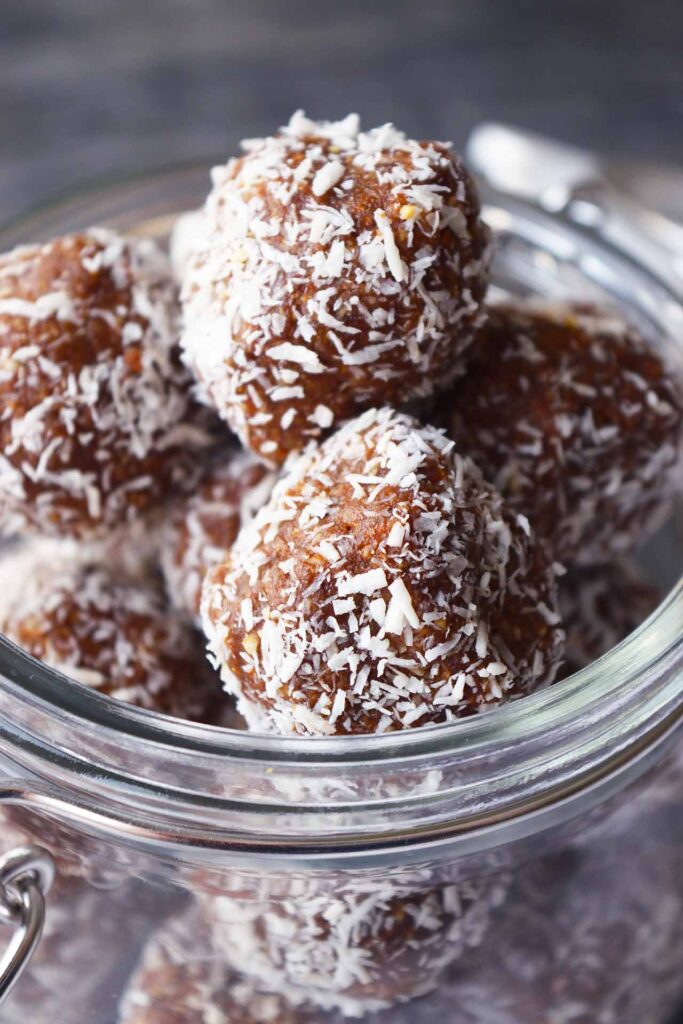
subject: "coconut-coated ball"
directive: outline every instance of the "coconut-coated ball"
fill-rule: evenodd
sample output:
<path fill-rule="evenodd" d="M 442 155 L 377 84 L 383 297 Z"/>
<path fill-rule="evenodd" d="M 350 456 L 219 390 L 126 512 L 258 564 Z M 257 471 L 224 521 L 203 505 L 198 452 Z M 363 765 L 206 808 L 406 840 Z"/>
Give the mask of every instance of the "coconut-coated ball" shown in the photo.
<path fill-rule="evenodd" d="M 445 143 L 413 141 L 390 124 L 362 133 L 356 114 L 337 122 L 314 122 L 298 112 L 277 135 L 244 143 L 245 155 L 215 169 L 205 212 L 205 233 L 196 248 L 184 279 L 184 351 L 207 399 L 255 454 L 274 465 L 344 420 L 373 405 L 400 404 L 432 394 L 454 375 L 476 327 L 486 286 L 489 233 L 482 221 L 476 189 L 458 157 Z"/>
<path fill-rule="evenodd" d="M 237 696 L 239 709 L 252 727 L 313 734 L 382 732 L 449 720 L 527 693 L 552 680 L 562 655 L 563 637 L 557 613 L 555 572 L 524 517 L 513 515 L 471 462 L 441 432 L 390 409 L 372 410 L 345 426 L 318 449 L 301 457 L 277 484 L 269 501 L 240 535 L 225 562 L 208 573 L 203 590 L 202 619 L 212 655 L 229 692 Z"/>
<path fill-rule="evenodd" d="M 29 530 L 56 537 L 100 535 L 140 515 L 178 491 L 193 487 L 201 471 L 201 454 L 213 441 L 209 415 L 192 400 L 190 376 L 180 363 L 177 345 L 178 305 L 166 258 L 154 242 L 126 238 L 100 227 L 38 245 L 23 246 L 0 257 L 0 531 L 8 533 Z"/>
<path fill-rule="evenodd" d="M 201 636 L 168 607 L 161 586 L 153 579 L 134 578 L 80 556 L 73 544 L 34 540 L 0 561 L 0 632 L 32 656 L 63 674 L 109 697 L 157 712 L 193 720 L 206 719 L 220 692 L 217 678 L 205 659 Z"/>
<path fill-rule="evenodd" d="M 334 893 L 310 893 L 293 891 L 291 897 L 272 901 L 213 896 L 202 904 L 215 952 L 248 978 L 298 999 L 328 1010 L 338 1009 L 344 1016 L 355 1017 L 409 1001 L 436 988 L 445 968 L 483 941 L 496 908 L 504 901 L 509 884 L 507 877 L 482 878 L 446 884 L 423 883 L 402 884 L 388 876 L 348 879 L 341 874 Z"/>
<path fill-rule="evenodd" d="M 616 315 L 581 306 L 539 306 L 531 304 L 491 308 L 487 324 L 474 347 L 466 374 L 441 401 L 441 420 L 462 451 L 469 454 L 514 510 L 526 515 L 537 533 L 549 541 L 557 558 L 566 563 L 592 564 L 632 549 L 662 523 L 672 494 L 681 484 L 681 433 L 682 411 L 680 386 L 657 351 Z"/>

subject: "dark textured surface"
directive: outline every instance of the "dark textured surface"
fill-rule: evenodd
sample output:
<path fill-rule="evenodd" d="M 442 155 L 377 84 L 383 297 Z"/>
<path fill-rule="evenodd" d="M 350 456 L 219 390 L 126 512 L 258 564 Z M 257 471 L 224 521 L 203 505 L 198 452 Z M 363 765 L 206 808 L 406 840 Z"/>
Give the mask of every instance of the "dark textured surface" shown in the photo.
<path fill-rule="evenodd" d="M 5 219 L 30 204 L 91 176 L 232 150 L 240 136 L 268 131 L 299 105 L 316 116 L 336 116 L 358 108 L 367 124 L 390 119 L 419 135 L 451 138 L 461 144 L 472 125 L 484 117 L 505 120 L 605 149 L 666 157 L 683 163 L 683 58 L 683 7 L 678 0 L 401 0 L 337 3 L 301 0 L 4 0 L 0 4 L 0 218 Z"/>

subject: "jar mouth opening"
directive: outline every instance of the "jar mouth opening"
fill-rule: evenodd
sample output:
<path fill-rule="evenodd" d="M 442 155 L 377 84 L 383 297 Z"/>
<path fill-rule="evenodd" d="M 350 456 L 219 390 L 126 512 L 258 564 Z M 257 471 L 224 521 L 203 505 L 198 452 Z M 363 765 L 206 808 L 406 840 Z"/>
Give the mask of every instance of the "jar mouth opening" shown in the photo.
<path fill-rule="evenodd" d="M 683 577 L 644 623 L 602 658 L 553 686 L 466 719 L 380 735 L 311 738 L 243 732 L 177 720 L 112 700 L 41 664 L 0 635 L 0 750 L 21 766 L 22 775 L 47 780 L 53 788 L 101 808 L 114 801 L 131 817 L 149 813 L 152 799 L 161 816 L 173 808 L 174 826 L 197 820 L 205 808 L 207 827 L 240 829 L 245 834 L 324 834 L 328 817 L 331 836 L 427 827 L 479 815 L 482 821 L 529 806 L 542 794 L 582 785 L 637 753 L 683 712 Z M 521 294 L 533 292 L 537 275 L 565 262 L 614 300 L 635 306 L 635 312 L 666 336 L 681 363 L 681 299 L 653 273 L 592 232 L 522 201 L 488 189 L 484 194 L 487 219 L 499 236 L 509 235 L 514 245 L 500 276 L 505 288 L 515 275 L 515 260 L 520 262 Z M 41 207 L 0 231 L 0 249 L 21 241 L 102 223 L 129 230 L 167 222 L 180 211 L 198 206 L 206 190 L 206 164 L 168 169 L 72 191 L 69 198 Z"/>

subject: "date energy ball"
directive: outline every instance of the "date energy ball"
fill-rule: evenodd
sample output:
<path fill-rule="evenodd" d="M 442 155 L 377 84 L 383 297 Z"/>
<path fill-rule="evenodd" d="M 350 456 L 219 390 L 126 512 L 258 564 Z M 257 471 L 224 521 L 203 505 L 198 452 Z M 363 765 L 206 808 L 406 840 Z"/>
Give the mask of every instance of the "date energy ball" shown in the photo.
<path fill-rule="evenodd" d="M 504 901 L 509 883 L 507 877 L 462 881 L 457 883 L 408 888 L 389 879 L 376 877 L 362 882 L 341 881 L 335 894 L 295 895 L 290 899 L 273 902 L 214 897 L 204 908 L 216 949 L 240 972 L 278 991 L 327 1009 L 340 1009 L 344 1015 L 357 1017 L 364 1013 L 409 1001 L 436 988 L 444 968 L 481 942 L 488 930 L 494 910 Z"/>
<path fill-rule="evenodd" d="M 302 1006 L 235 972 L 210 948 L 202 948 L 201 939 L 207 929 L 194 910 L 173 918 L 148 942 L 121 1002 L 118 1024 L 303 1024 L 319 1022 L 318 1015 L 313 1016 Z"/>
<path fill-rule="evenodd" d="M 489 233 L 480 218 L 479 200 L 468 172 L 446 144 L 413 141 L 389 124 L 361 133 L 357 114 L 336 122 L 314 122 L 298 112 L 276 136 L 244 142 L 245 155 L 213 171 L 213 189 L 206 203 L 206 234 L 185 276 L 183 349 L 206 397 L 246 445 L 263 460 L 276 466 L 333 426 L 371 406 L 404 404 L 445 386 L 456 371 L 478 323 L 487 280 Z"/>
<path fill-rule="evenodd" d="M 560 612 L 567 637 L 564 662 L 559 677 L 564 678 L 580 670 L 606 653 L 637 628 L 656 608 L 661 598 L 659 591 L 644 579 L 637 567 L 626 560 L 617 563 L 571 570 L 561 578 L 559 586 L 559 600 Z"/>
<path fill-rule="evenodd" d="M 161 559 L 168 592 L 174 605 L 194 618 L 198 619 L 202 584 L 208 568 L 224 561 L 242 526 L 248 522 L 269 497 L 276 477 L 264 465 L 246 452 L 234 453 L 228 461 L 217 466 L 202 482 L 194 493 L 178 503 L 170 515 L 162 534 Z"/>
<path fill-rule="evenodd" d="M 0 561 L 0 632 L 24 650 L 53 669 L 108 696 L 150 710 L 190 720 L 203 720 L 217 699 L 218 682 L 204 655 L 201 636 L 168 607 L 162 589 L 152 580 L 134 579 L 103 566 L 79 558 L 73 544 L 63 545 L 53 541 L 35 541 Z"/>
<path fill-rule="evenodd" d="M 556 609 L 556 575 L 524 518 L 511 513 L 468 458 L 460 456 L 443 433 L 390 409 L 372 410 L 346 425 L 318 449 L 301 457 L 276 486 L 270 500 L 240 535 L 225 563 L 208 572 L 204 586 L 201 617 L 215 663 L 250 727 L 315 735 L 383 732 L 450 720 L 526 693 L 552 681 L 562 656 L 563 636 Z"/>
<path fill-rule="evenodd" d="M 492 308 L 465 375 L 441 402 L 442 422 L 461 450 L 469 454 L 514 510 L 525 514 L 538 534 L 549 541 L 557 558 L 569 564 L 603 562 L 634 547 L 661 524 L 673 492 L 681 483 L 681 399 L 678 386 L 658 355 L 632 328 L 614 316 L 585 306 L 519 306 Z"/>
<path fill-rule="evenodd" d="M 153 242 L 124 238 L 112 231 L 98 228 L 38 245 L 24 246 L 0 257 L 0 531 L 9 533 L 29 530 L 56 537 L 101 535 L 164 501 L 168 496 L 192 487 L 201 472 L 201 453 L 213 440 L 209 415 L 192 400 L 190 376 L 180 363 L 177 341 L 178 307 L 167 259 Z"/>

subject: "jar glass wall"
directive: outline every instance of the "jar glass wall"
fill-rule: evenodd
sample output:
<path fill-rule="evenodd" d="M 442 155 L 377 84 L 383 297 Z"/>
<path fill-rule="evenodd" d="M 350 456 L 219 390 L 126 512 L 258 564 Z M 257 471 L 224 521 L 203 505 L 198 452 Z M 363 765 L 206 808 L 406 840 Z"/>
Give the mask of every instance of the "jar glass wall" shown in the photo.
<path fill-rule="evenodd" d="M 334 1021 L 346 1018 L 419 1024 L 440 1018 L 459 1024 L 665 1024 L 683 997 L 683 760 L 679 723 L 683 701 L 683 587 L 675 582 L 683 560 L 682 520 L 679 508 L 642 556 L 643 571 L 669 595 L 646 623 L 609 655 L 551 689 L 468 721 L 378 737 L 309 740 L 256 735 L 181 723 L 113 702 L 60 677 L 0 639 L 0 756 L 4 848 L 29 836 L 55 853 L 59 878 L 48 900 L 47 931 L 33 964 L 0 1014 L 0 1019 L 100 1024 Z M 655 275 L 609 247 L 593 232 L 494 193 L 486 195 L 486 215 L 498 239 L 493 285 L 499 293 L 615 302 L 680 366 L 683 361 L 683 313 L 679 301 Z M 198 205 L 206 189 L 206 170 L 191 167 L 80 193 L 8 227 L 0 238 L 0 248 L 101 222 L 163 238 L 177 213 Z"/>

